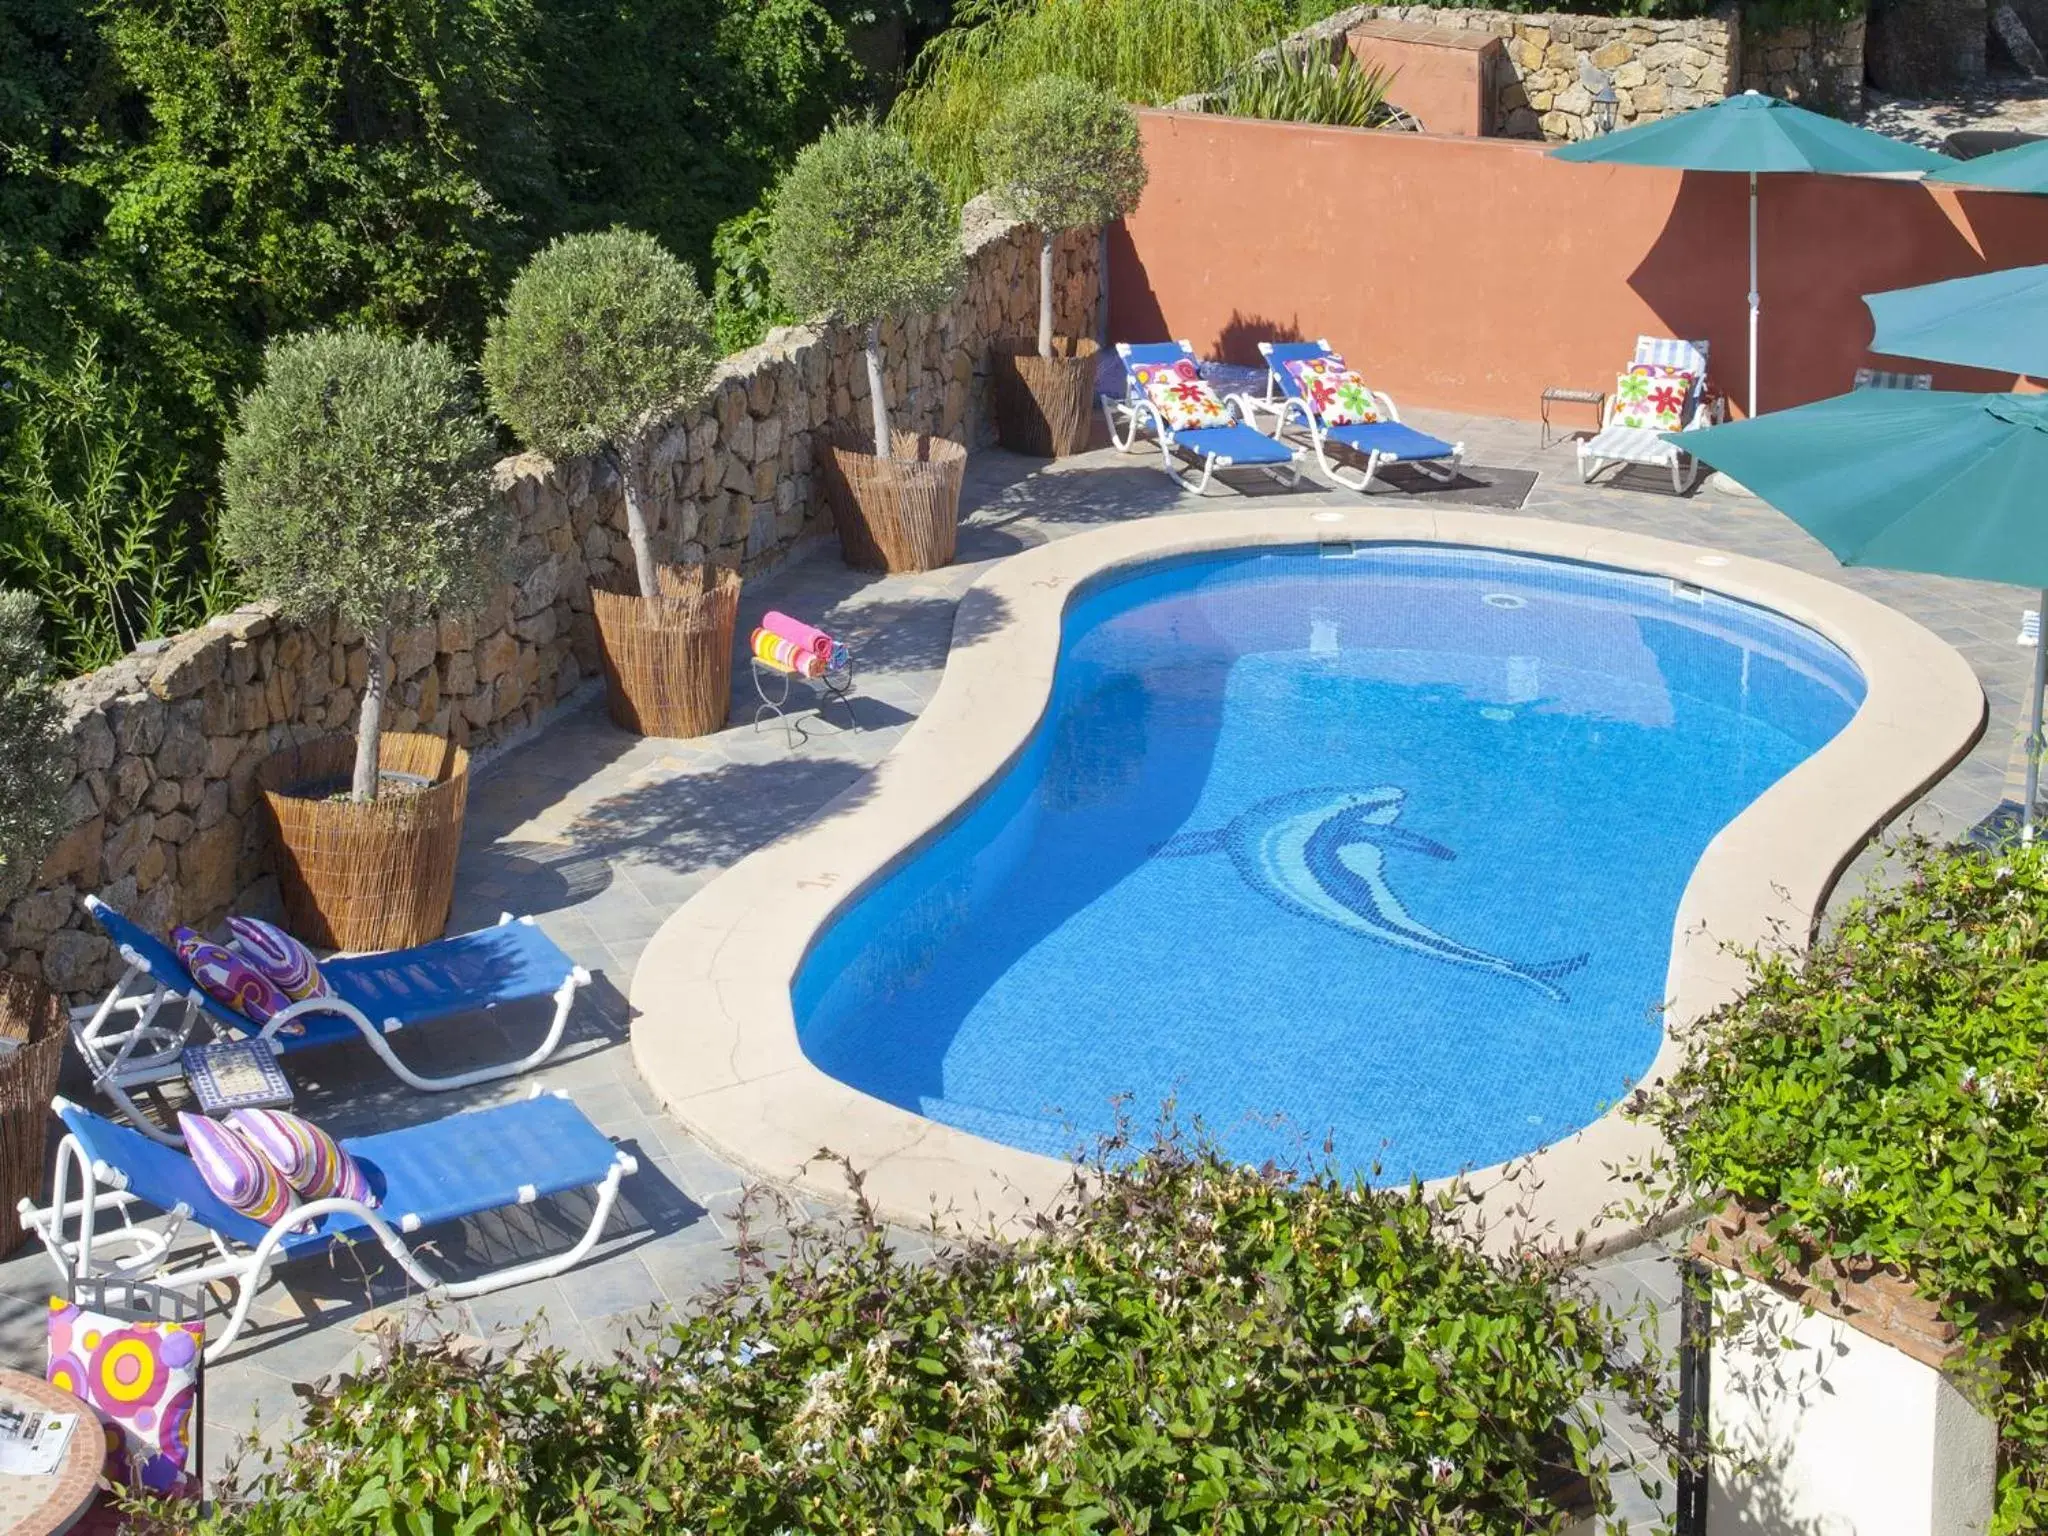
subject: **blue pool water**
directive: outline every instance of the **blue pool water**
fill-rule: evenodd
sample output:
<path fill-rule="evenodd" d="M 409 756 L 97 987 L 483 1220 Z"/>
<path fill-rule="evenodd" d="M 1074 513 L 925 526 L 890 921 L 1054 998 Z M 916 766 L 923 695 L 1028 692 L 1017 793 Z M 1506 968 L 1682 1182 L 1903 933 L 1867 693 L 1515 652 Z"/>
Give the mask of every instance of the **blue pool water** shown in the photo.
<path fill-rule="evenodd" d="M 1438 1176 L 1530 1151 L 1597 1118 L 1653 1060 L 1676 905 L 1699 856 L 1717 830 L 1852 717 L 1864 687 L 1849 659 L 1810 631 L 1755 608 L 1644 576 L 1487 552 L 1387 545 L 1236 553 L 1167 562 L 1107 580 L 1070 605 L 1051 706 L 1027 749 L 963 817 L 851 906 L 817 940 L 794 993 L 801 1044 L 817 1067 L 872 1095 L 995 1140 L 1060 1155 L 1115 1127 L 1120 1098 L 1143 1127 L 1169 1098 L 1244 1160 L 1320 1161 L 1327 1137 L 1340 1166 L 1389 1179 Z"/>

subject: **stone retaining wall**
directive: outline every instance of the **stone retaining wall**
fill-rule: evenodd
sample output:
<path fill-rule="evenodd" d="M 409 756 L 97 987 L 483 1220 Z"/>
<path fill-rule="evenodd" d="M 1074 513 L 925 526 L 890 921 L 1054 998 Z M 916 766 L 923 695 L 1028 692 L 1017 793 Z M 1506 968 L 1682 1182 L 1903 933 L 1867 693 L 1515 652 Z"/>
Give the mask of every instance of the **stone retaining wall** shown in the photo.
<path fill-rule="evenodd" d="M 180 921 L 206 929 L 231 911 L 274 913 L 277 903 L 254 773 L 266 755 L 301 740 L 352 728 L 367 665 L 361 635 L 328 622 L 289 625 L 258 604 L 137 652 L 62 689 L 76 761 L 65 831 L 47 856 L 38 887 L 0 913 L 0 961 L 76 996 L 109 982 L 114 952 L 78 902 L 94 892 L 158 933 Z M 401 634 L 394 643 L 388 727 L 450 735 L 476 751 L 505 744 L 599 672 L 588 584 L 632 564 L 617 480 L 589 459 L 560 465 L 528 453 L 497 465 L 497 490 L 516 506 L 519 532 L 508 579 L 482 611 Z M 704 402 L 654 429 L 656 537 L 681 560 L 709 559 L 759 574 L 831 529 L 813 463 L 813 434 L 822 427 L 867 426 L 867 383 L 857 335 L 837 324 L 787 328 L 722 365 Z M 1038 238 L 971 205 L 962 230 L 970 271 L 962 297 L 942 313 L 892 320 L 884 330 L 894 422 L 973 443 L 987 440 L 986 375 L 990 339 L 1036 332 Z M 1060 329 L 1092 336 L 1097 300 L 1097 242 L 1092 233 L 1062 240 L 1056 273 Z"/>
<path fill-rule="evenodd" d="M 1841 115 L 1859 115 L 1864 105 L 1866 21 L 1861 15 L 1839 24 L 1796 25 L 1774 30 L 1743 29 L 1739 86 L 1744 89 L 1755 89 L 1815 109 Z"/>

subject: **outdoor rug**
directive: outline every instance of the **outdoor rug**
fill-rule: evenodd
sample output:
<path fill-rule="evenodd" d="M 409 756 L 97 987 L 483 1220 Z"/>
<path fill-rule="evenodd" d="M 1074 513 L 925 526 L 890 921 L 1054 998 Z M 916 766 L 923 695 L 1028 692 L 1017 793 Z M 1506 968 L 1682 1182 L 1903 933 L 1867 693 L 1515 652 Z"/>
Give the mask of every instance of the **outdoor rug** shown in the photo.
<path fill-rule="evenodd" d="M 1366 496 L 1373 500 L 1384 499 L 1402 502 L 1440 502 L 1494 510 L 1519 510 L 1538 477 L 1534 470 L 1467 464 L 1459 465 L 1455 478 L 1447 483 L 1431 478 L 1412 466 L 1392 465 L 1381 470 Z"/>

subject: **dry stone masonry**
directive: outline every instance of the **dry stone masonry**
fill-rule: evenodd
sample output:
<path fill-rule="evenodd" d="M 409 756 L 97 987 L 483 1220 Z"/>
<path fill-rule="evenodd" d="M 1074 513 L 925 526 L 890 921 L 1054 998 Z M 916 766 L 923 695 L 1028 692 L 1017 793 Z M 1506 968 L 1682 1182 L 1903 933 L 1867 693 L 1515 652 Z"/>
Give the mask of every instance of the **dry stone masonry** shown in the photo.
<path fill-rule="evenodd" d="M 0 961 L 77 997 L 109 982 L 116 957 L 79 902 L 93 892 L 158 932 L 179 921 L 206 929 L 231 911 L 276 915 L 277 898 L 255 776 L 262 759 L 288 745 L 352 727 L 367 669 L 361 634 L 329 622 L 295 626 L 257 604 L 136 652 L 63 688 L 75 764 L 66 829 L 47 856 L 38 887 L 0 913 Z M 618 481 L 590 459 L 558 464 L 528 453 L 497 465 L 496 491 L 515 505 L 519 532 L 508 579 L 481 611 L 403 633 L 395 639 L 387 727 L 447 735 L 477 751 L 503 746 L 599 674 L 589 583 L 632 566 Z M 818 430 L 867 423 L 867 385 L 857 336 L 835 323 L 786 328 L 722 364 L 703 403 L 656 428 L 654 488 L 657 535 L 675 556 L 764 572 L 831 530 L 812 448 Z M 971 205 L 962 230 L 969 274 L 961 297 L 943 313 L 896 318 L 884 330 L 895 423 L 972 443 L 988 440 L 986 361 L 993 337 L 1036 334 L 1039 248 L 1034 234 Z M 1063 332 L 1093 335 L 1098 283 L 1096 239 L 1090 234 L 1062 239 L 1056 270 L 1056 317 Z"/>

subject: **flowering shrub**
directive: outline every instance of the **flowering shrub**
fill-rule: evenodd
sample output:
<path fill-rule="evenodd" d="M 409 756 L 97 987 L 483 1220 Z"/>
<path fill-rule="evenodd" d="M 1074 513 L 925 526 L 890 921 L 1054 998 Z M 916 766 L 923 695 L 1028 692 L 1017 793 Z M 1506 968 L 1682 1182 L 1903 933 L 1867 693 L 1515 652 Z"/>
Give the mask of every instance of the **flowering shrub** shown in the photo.
<path fill-rule="evenodd" d="M 2048 1529 L 2048 1322 L 2048 898 L 2048 851 L 2040 846 L 2003 853 L 1908 847 L 1898 881 L 1850 908 L 1805 958 L 1762 961 L 1750 992 L 1703 1026 L 1683 1070 L 1645 1106 L 1673 1144 L 1683 1189 L 1716 1191 L 1773 1211 L 1780 1258 L 1802 1269 L 1825 1257 L 1855 1270 L 1884 1267 L 1906 1274 L 1960 1327 L 1975 1365 L 1974 1384 L 2002 1425 L 1999 1532 Z"/>
<path fill-rule="evenodd" d="M 968 1242 L 928 1265 L 900 1261 L 868 1218 L 833 1231 L 803 1229 L 779 1268 L 754 1264 L 643 1350 L 589 1366 L 544 1350 L 502 1362 L 444 1350 L 400 1350 L 388 1365 L 308 1400 L 309 1423 L 263 1480 L 226 1498 L 214 1519 L 173 1529 L 265 1535 L 405 1531 L 927 1532 L 969 1536 L 1028 1531 L 1525 1533 L 1561 1525 L 1569 1486 L 1603 1500 L 1608 1477 L 1589 1402 L 1627 1400 L 1658 1414 L 1656 1378 L 1630 1328 L 1566 1287 L 1536 1258 L 1498 1261 L 1438 1231 L 1449 1202 L 1246 1169 L 1170 1143 L 1127 1165 L 1095 1170 L 1026 1243 Z"/>

